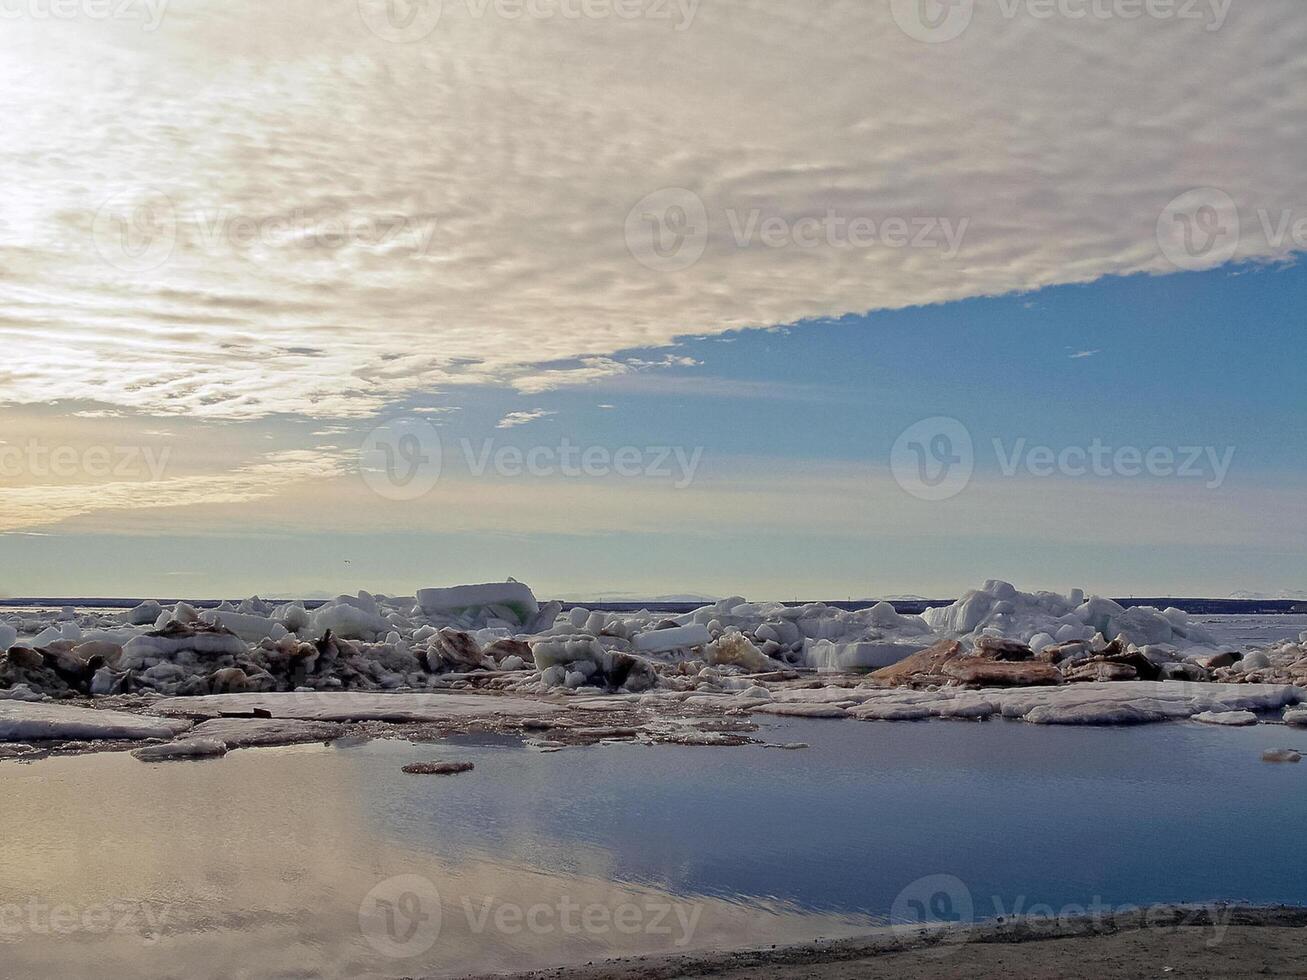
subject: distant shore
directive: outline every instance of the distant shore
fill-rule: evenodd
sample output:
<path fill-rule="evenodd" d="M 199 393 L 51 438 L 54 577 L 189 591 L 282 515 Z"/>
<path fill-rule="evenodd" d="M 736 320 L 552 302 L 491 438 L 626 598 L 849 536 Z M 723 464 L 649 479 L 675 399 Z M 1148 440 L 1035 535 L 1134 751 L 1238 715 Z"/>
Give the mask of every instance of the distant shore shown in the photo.
<path fill-rule="evenodd" d="M 1307 603 L 1293 599 L 1242 599 L 1187 597 L 1118 597 L 1113 600 L 1123 607 L 1149 606 L 1160 608 L 1175 607 L 1191 615 L 1279 615 L 1307 613 Z M 77 597 L 32 597 L 28 598 L 0 598 L 0 609 L 58 609 L 68 605 L 80 609 L 132 609 L 147 599 L 141 598 Z M 567 601 L 563 609 L 582 607 L 587 609 L 612 612 L 640 609 L 676 615 L 688 613 L 711 604 L 711 600 L 697 601 L 664 601 L 632 599 L 628 601 Z M 871 607 L 882 601 L 888 601 L 900 615 L 918 615 L 927 608 L 949 606 L 956 599 L 897 599 L 883 600 L 869 599 L 785 600 L 782 605 L 797 606 L 812 602 L 822 602 L 833 608 L 854 611 Z M 243 599 L 183 599 L 150 597 L 165 605 L 174 605 L 181 600 L 198 609 L 214 608 L 225 602 L 239 604 Z M 298 602 L 309 610 L 317 609 L 331 600 L 327 598 L 298 599 L 278 596 L 266 599 L 271 602 Z"/>
<path fill-rule="evenodd" d="M 888 929 L 870 937 L 746 951 L 632 958 L 519 974 L 503 980 L 665 980 L 711 976 L 720 980 L 923 980 L 942 977 L 965 977 L 969 980 L 1009 980 L 1014 977 L 1056 980 L 1134 980 L 1141 977 L 1211 978 L 1300 977 L 1307 973 L 1307 907 L 1159 906 L 1128 913 L 1059 920 L 1029 918 L 905 934 Z"/>

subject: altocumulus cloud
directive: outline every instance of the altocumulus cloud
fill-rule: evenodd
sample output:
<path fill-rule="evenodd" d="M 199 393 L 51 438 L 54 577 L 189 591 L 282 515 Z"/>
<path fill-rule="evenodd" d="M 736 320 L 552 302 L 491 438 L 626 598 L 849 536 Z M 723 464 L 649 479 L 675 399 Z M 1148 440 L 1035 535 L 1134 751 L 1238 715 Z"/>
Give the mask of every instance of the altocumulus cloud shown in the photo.
<path fill-rule="evenodd" d="M 137 412 L 248 420 L 282 412 L 334 418 L 367 416 L 411 391 L 500 382 L 527 393 L 657 367 L 621 352 L 673 345 L 678 337 L 1021 290 L 1121 273 L 1174 271 L 1157 246 L 1156 221 L 1170 200 L 1190 188 L 1221 188 L 1246 217 L 1238 258 L 1283 258 L 1292 243 L 1269 241 L 1253 215 L 1307 201 L 1307 103 L 1303 99 L 1307 12 L 1300 0 L 1237 2 L 1217 31 L 1198 20 L 1003 17 L 997 5 L 979 4 L 969 29 L 948 43 L 924 44 L 899 29 L 886 2 L 744 0 L 700 4 L 691 21 L 506 17 L 447 0 L 438 25 L 412 43 L 393 43 L 368 26 L 355 0 L 175 0 L 155 31 L 120 22 L 8 20 L 0 42 L 0 94 L 6 119 L 0 204 L 0 403 L 82 399 Z M 654 269 L 631 253 L 628 224 L 636 203 L 672 187 L 694 195 L 669 226 L 696 239 L 689 258 Z M 886 219 L 966 229 L 953 248 L 899 247 L 887 240 Z M 852 218 L 874 219 L 881 237 L 851 245 Z"/>

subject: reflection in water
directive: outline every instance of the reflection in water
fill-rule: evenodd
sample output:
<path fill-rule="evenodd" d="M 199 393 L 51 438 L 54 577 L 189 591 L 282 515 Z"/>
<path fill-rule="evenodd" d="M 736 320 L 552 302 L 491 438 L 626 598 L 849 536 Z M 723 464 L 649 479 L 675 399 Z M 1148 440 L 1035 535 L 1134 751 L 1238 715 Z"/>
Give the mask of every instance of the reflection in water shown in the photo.
<path fill-rule="evenodd" d="M 470 779 L 426 779 L 399 774 L 401 764 L 432 750 L 386 742 L 348 751 L 316 746 L 237 752 L 220 761 L 146 766 L 125 755 L 99 755 L 2 769 L 9 831 L 0 842 L 0 951 L 5 977 L 397 976 L 515 969 L 632 953 L 747 945 L 866 931 L 871 921 L 861 916 L 808 915 L 784 904 L 674 895 L 651 886 L 610 880 L 614 860 L 600 847 L 568 843 L 566 827 L 555 844 L 523 838 L 517 848 L 546 858 L 544 870 L 498 858 L 480 847 L 470 826 L 429 819 L 420 799 L 439 795 L 445 809 L 472 785 Z M 532 787 L 522 785 L 516 811 L 493 818 L 472 807 L 465 818 L 486 817 L 513 834 L 546 839 L 550 831 L 526 820 Z M 547 856 L 557 846 L 588 873 L 562 873 Z M 506 750 L 442 747 L 438 754 L 507 757 Z M 543 758 L 513 750 L 512 755 L 539 764 Z M 488 766 L 480 779 L 503 779 Z"/>
<path fill-rule="evenodd" d="M 777 718 L 762 733 L 772 741 L 810 743 L 808 751 L 607 745 L 540 756 L 505 740 L 246 750 L 216 761 L 146 766 L 123 754 L 0 765 L 6 830 L 0 842 L 0 976 L 14 977 L 410 976 L 522 969 L 637 953 L 761 945 L 866 932 L 899 907 L 940 898 L 931 881 L 948 880 L 947 905 L 983 919 L 1022 908 L 1226 899 L 1304 903 L 1307 885 L 1279 846 L 1243 848 L 1218 860 L 1193 842 L 1228 840 L 1233 828 L 1255 827 L 1265 842 L 1296 840 L 1302 820 L 1302 767 L 1262 765 L 1260 752 L 1273 744 L 1299 744 L 1293 730 L 1265 725 L 1235 731 L 1190 723 L 1123 729 L 1046 728 L 1017 722 L 888 724 Z M 473 773 L 445 778 L 401 775 L 404 763 L 435 758 L 475 761 Z"/>

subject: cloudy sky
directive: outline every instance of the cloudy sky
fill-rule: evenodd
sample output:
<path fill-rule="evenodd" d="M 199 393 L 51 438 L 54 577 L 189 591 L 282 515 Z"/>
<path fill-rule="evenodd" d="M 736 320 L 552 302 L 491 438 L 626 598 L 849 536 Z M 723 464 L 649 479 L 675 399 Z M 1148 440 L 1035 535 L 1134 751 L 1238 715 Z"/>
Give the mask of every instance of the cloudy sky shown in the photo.
<path fill-rule="evenodd" d="M 1304 273 L 1294 261 L 1307 242 L 1307 12 L 1298 0 L 976 0 L 825 0 L 280 0 L 10 0 L 0 12 L 0 163 L 0 591 L 12 595 L 286 595 L 364 587 L 389 591 L 513 575 L 550 594 L 948 595 L 995 574 L 1030 587 L 1217 594 L 1305 587 L 1307 403 L 1301 382 Z"/>

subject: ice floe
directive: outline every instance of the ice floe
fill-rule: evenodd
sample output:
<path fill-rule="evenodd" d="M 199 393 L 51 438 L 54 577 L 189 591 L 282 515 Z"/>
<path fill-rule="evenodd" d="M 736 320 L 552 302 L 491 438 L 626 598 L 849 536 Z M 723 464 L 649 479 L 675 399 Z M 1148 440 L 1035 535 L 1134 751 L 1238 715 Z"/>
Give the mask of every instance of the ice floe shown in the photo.
<path fill-rule="evenodd" d="M 992 715 L 1034 723 L 1071 725 L 1140 724 L 1185 719 L 1206 713 L 1210 716 L 1248 713 L 1256 722 L 1255 712 L 1271 712 L 1307 700 L 1307 689 L 1289 686 L 1209 683 L 1201 685 L 1159 681 L 1135 681 L 1128 683 L 1087 683 L 1045 687 L 966 690 L 948 687 L 932 691 L 862 690 L 860 703 L 848 711 L 853 717 L 865 720 L 911 720 L 929 717 L 988 717 Z"/>
<path fill-rule="evenodd" d="M 1262 649 L 1230 650 L 1180 610 L 1131 607 L 1081 593 L 1024 592 L 996 579 L 920 616 L 899 614 L 888 602 L 853 611 L 822 604 L 754 603 L 732 596 L 677 616 L 642 610 L 610 612 L 539 601 L 525 583 L 507 582 L 425 589 L 400 597 L 362 592 L 337 597 L 310 611 L 300 602 L 272 603 L 257 597 L 208 609 L 149 601 L 124 613 L 60 611 L 0 615 L 0 705 L 30 705 L 53 713 L 49 700 L 118 696 L 146 698 L 156 714 L 214 719 L 215 739 L 229 745 L 279 744 L 296 736 L 288 722 L 302 722 L 301 741 L 331 737 L 326 725 L 360 721 L 446 723 L 486 716 L 532 718 L 558 712 L 702 707 L 712 712 L 880 720 L 1010 718 L 1042 724 L 1130 724 L 1192 718 L 1215 724 L 1246 723 L 1245 712 L 1262 713 L 1298 704 L 1307 685 L 1307 635 Z M 1286 713 L 1288 724 L 1307 724 L 1307 710 Z M 112 725 L 110 713 L 94 712 L 99 727 Z"/>
<path fill-rule="evenodd" d="M 542 717 L 562 713 L 565 709 L 557 704 L 520 698 L 454 694 L 379 694 L 356 692 L 341 692 L 334 694 L 312 693 L 237 694 L 163 699 L 153 703 L 151 710 L 159 714 L 195 718 L 217 718 L 239 716 L 326 721 L 350 721 L 373 720 L 393 722 L 432 722 L 461 721 L 481 717 Z"/>
<path fill-rule="evenodd" d="M 132 755 L 139 760 L 145 762 L 155 762 L 209 758 L 225 755 L 229 748 L 221 741 L 207 738 L 186 738 L 174 742 L 147 746 L 133 751 Z"/>
<path fill-rule="evenodd" d="M 169 739 L 190 727 L 189 722 L 110 710 L 101 710 L 65 705 L 8 700 L 0 702 L 0 742 L 24 742 L 49 740 L 141 740 L 156 738 Z"/>

